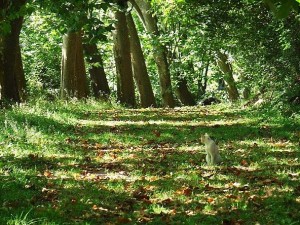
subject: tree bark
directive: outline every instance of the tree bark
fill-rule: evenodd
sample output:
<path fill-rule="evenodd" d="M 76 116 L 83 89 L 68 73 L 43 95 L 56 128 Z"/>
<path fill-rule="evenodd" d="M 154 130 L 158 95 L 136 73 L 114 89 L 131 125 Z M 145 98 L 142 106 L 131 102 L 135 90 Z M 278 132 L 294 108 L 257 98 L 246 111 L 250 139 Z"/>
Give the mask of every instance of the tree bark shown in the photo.
<path fill-rule="evenodd" d="M 25 79 L 24 75 L 19 41 L 19 37 L 23 22 L 23 17 L 20 17 L 10 22 L 11 28 L 11 32 L 1 37 L 1 67 L 0 65 L 1 70 L 0 75 L 2 75 L 1 82 L 1 99 L 10 101 L 15 102 L 19 102 L 23 99 L 24 95 L 23 95 L 25 88 Z"/>
<path fill-rule="evenodd" d="M 233 72 L 231 64 L 228 61 L 228 55 L 219 51 L 217 56 L 218 56 L 217 62 L 219 67 L 224 75 L 224 79 L 226 83 L 226 88 L 228 95 L 230 101 L 235 101 L 239 99 L 239 94 L 236 86 L 235 81 L 233 77 Z"/>
<path fill-rule="evenodd" d="M 105 70 L 104 70 L 102 57 L 97 48 L 97 44 L 84 44 L 84 50 L 87 56 L 87 60 L 90 65 L 89 71 L 91 79 L 91 84 L 94 96 L 97 98 L 101 97 L 108 98 L 110 94 L 110 91 L 108 83 L 106 76 Z"/>
<path fill-rule="evenodd" d="M 134 79 L 140 95 L 141 106 L 145 108 L 148 107 L 156 107 L 156 104 L 154 95 L 150 80 L 147 69 L 139 37 L 131 14 L 129 13 L 128 13 L 126 18 L 129 32 L 130 40 L 130 45 L 132 64 Z"/>
<path fill-rule="evenodd" d="M 205 66 L 206 67 L 201 70 L 201 77 L 198 77 L 198 90 L 197 95 L 199 99 L 201 98 L 205 95 L 207 87 L 208 76 L 208 72 L 209 68 L 210 60 L 207 60 L 207 61 Z"/>
<path fill-rule="evenodd" d="M 159 31 L 157 25 L 157 18 L 155 17 L 150 4 L 147 0 L 132 0 L 134 6 L 139 14 L 139 16 L 144 24 L 144 26 L 148 32 L 152 35 L 153 43 L 153 53 L 156 64 L 158 69 L 160 84 L 161 94 L 162 98 L 162 102 L 165 107 L 175 107 L 175 102 L 172 89 L 169 66 L 167 59 L 166 48 L 158 41 L 159 35 Z"/>
<path fill-rule="evenodd" d="M 115 26 L 114 45 L 114 52 L 116 65 L 117 81 L 117 96 L 120 103 L 130 107 L 135 107 L 135 93 L 134 88 L 133 73 L 131 64 L 130 45 L 128 30 L 126 17 L 125 12 L 127 5 L 126 1 L 118 0 L 118 4 L 122 10 L 117 11 L 115 14 L 116 22 Z"/>
<path fill-rule="evenodd" d="M 188 88 L 187 81 L 185 78 L 178 78 L 177 83 L 176 92 L 177 96 L 182 104 L 185 105 L 192 106 L 196 105 L 196 102 L 192 94 L 191 93 Z"/>
<path fill-rule="evenodd" d="M 81 33 L 79 32 L 69 32 L 63 36 L 62 59 L 61 84 L 61 98 L 69 98 L 75 97 L 79 99 L 87 97 L 88 93 L 87 79 L 86 77 L 84 60 Z"/>
<path fill-rule="evenodd" d="M 23 102 L 26 98 L 26 83 L 24 71 L 23 67 L 21 51 L 20 46 L 19 44 L 17 49 L 16 56 L 15 71 L 17 82 L 18 90 L 21 102 L 22 100 Z"/>

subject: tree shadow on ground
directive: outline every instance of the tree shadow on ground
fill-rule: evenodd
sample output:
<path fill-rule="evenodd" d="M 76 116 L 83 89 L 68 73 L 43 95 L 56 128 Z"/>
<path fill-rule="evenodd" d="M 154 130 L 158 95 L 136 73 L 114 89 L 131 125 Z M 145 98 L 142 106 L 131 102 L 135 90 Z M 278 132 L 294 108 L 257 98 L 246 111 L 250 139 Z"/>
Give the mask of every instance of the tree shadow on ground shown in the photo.
<path fill-rule="evenodd" d="M 31 115 L 15 115 L 16 120 L 21 124 L 25 122 L 53 139 L 58 138 L 52 144 L 53 156 L 44 155 L 42 151 L 25 154 L 21 157 L 16 157 L 13 153 L 0 156 L 1 171 L 0 176 L 0 200 L 1 216 L 0 223 L 4 224 L 11 218 L 30 211 L 29 218 L 45 218 L 45 221 L 57 224 L 211 224 L 266 224 L 270 223 L 287 224 L 300 220 L 297 212 L 299 205 L 294 197 L 299 193 L 298 176 L 293 173 L 299 171 L 299 163 L 295 161 L 296 149 L 285 145 L 270 148 L 270 143 L 283 139 L 295 131 L 279 125 L 264 127 L 255 120 L 246 122 L 236 119 L 233 114 L 223 115 L 202 115 L 208 123 L 204 123 L 201 117 L 189 114 L 177 115 L 178 111 L 164 109 L 163 112 L 136 114 L 130 115 L 122 111 L 111 116 L 109 110 L 100 115 L 100 122 L 92 125 L 83 123 L 88 119 L 83 113 L 83 119 L 76 124 L 72 125 L 41 116 Z M 207 132 L 214 135 L 219 142 L 224 158 L 223 165 L 215 167 L 208 167 L 205 162 L 204 146 L 199 143 L 199 136 Z M 163 122 L 150 124 L 146 121 L 161 121 L 163 117 Z M 38 149 L 40 145 L 36 146 L 27 146 L 31 149 Z M 116 124 L 106 124 L 110 120 L 116 121 Z M 278 212 L 282 221 L 276 221 Z M 54 131 L 48 128 L 54 125 Z M 286 170 L 291 172 L 283 175 Z M 230 122 L 225 118 L 230 117 Z M 289 150 L 288 154 L 283 150 Z M 292 190 L 289 194 L 286 190 Z"/>

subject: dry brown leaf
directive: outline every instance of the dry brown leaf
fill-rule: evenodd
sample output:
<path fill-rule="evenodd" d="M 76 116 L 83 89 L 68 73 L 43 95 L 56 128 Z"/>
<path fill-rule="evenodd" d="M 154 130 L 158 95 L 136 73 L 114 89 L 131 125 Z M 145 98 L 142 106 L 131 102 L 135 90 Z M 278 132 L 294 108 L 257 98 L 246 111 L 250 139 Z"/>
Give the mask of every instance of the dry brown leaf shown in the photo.
<path fill-rule="evenodd" d="M 126 224 L 131 222 L 132 221 L 128 218 L 124 217 L 120 217 L 117 219 L 117 223 L 120 224 Z"/>
<path fill-rule="evenodd" d="M 153 133 L 156 137 L 160 137 L 161 135 L 161 134 L 158 130 L 154 130 Z"/>
<path fill-rule="evenodd" d="M 248 162 L 246 160 L 242 160 L 241 163 L 242 166 L 247 167 L 249 166 Z"/>
<path fill-rule="evenodd" d="M 183 191 L 181 193 L 186 196 L 191 196 L 192 192 L 192 189 L 188 187 L 181 190 Z"/>
<path fill-rule="evenodd" d="M 49 178 L 53 176 L 53 175 L 49 170 L 45 170 L 43 174 L 45 177 Z"/>
<path fill-rule="evenodd" d="M 236 199 L 234 200 L 238 199 L 238 196 L 232 194 L 228 194 L 227 193 L 226 198 L 231 199 Z"/>
<path fill-rule="evenodd" d="M 213 203 L 214 202 L 214 198 L 210 197 L 209 197 L 205 200 L 209 203 Z"/>

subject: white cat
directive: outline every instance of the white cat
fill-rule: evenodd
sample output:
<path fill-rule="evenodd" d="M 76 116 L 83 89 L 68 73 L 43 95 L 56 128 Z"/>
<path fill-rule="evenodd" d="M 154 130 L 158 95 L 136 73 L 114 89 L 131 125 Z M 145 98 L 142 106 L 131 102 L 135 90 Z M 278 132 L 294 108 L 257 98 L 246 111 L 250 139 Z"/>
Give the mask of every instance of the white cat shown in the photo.
<path fill-rule="evenodd" d="M 215 142 L 211 139 L 207 133 L 206 134 L 201 136 L 201 143 L 202 141 L 205 145 L 206 154 L 206 161 L 208 165 L 215 165 L 221 162 L 222 160 L 222 159 L 219 153 L 218 147 Z"/>

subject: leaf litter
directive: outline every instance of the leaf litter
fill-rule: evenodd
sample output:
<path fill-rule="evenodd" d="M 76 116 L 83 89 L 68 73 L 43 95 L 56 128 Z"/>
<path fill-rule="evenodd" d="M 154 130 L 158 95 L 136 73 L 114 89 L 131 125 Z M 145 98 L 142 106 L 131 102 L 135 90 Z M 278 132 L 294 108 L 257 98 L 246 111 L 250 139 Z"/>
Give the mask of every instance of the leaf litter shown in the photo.
<path fill-rule="evenodd" d="M 55 158 L 52 163 L 59 160 L 59 166 L 51 168 L 45 167 L 36 175 L 41 178 L 42 182 L 36 184 L 28 183 L 26 190 L 35 192 L 29 203 L 35 207 L 49 207 L 54 210 L 61 211 L 61 220 L 83 222 L 114 224 L 156 223 L 175 224 L 189 219 L 195 223 L 202 221 L 207 225 L 211 219 L 210 215 L 216 216 L 215 221 L 224 224 L 245 224 L 249 216 L 255 216 L 258 212 L 262 218 L 271 212 L 264 212 L 259 210 L 268 208 L 269 199 L 275 199 L 274 204 L 282 204 L 282 198 L 289 188 L 293 191 L 294 195 L 299 195 L 299 184 L 293 183 L 299 181 L 299 162 L 295 161 L 288 166 L 273 163 L 263 164 L 258 160 L 266 155 L 253 150 L 261 151 L 263 147 L 259 139 L 253 139 L 250 145 L 237 143 L 245 138 L 242 134 L 235 136 L 222 136 L 228 130 L 235 132 L 232 127 L 236 124 L 230 120 L 238 118 L 241 122 L 242 116 L 231 116 L 226 125 L 226 114 L 219 113 L 214 109 L 165 109 L 118 111 L 111 110 L 99 113 L 99 119 L 104 121 L 92 126 L 80 120 L 76 127 L 75 135 L 71 134 L 63 140 L 65 145 L 79 152 L 80 157 L 76 156 L 76 162 L 66 163 Z M 220 140 L 219 145 L 225 161 L 219 166 L 212 168 L 206 165 L 204 148 L 199 141 L 199 136 L 206 132 L 213 132 Z M 268 148 L 263 149 L 271 154 L 274 149 L 286 150 L 294 146 L 294 142 L 274 138 Z M 31 152 L 28 157 L 33 165 L 43 160 L 43 156 Z M 64 168 L 69 175 L 62 176 L 56 172 L 56 168 Z M 271 126 L 257 127 L 262 132 L 270 134 Z M 20 203 L 6 203 L 5 207 L 18 208 Z M 220 122 L 214 121 L 214 125 L 210 124 L 209 116 L 216 117 Z M 109 139 L 102 141 L 101 136 L 112 135 Z M 285 177 L 280 176 L 280 171 L 288 171 Z M 294 207 L 297 199 L 292 193 L 289 198 L 294 199 Z M 147 124 L 147 119 L 160 122 Z M 88 120 L 93 113 L 88 113 L 84 121 Z M 110 120 L 109 126 L 104 126 L 106 119 Z M 154 124 L 160 124 L 158 128 L 150 127 Z M 272 166 L 276 166 L 278 171 L 274 171 Z M 143 138 L 134 138 L 138 134 Z M 288 183 L 284 183 L 284 179 L 289 179 Z M 90 136 L 94 130 L 97 134 Z M 177 122 L 171 126 L 173 120 Z M 254 167 L 253 162 L 259 164 Z M 239 149 L 238 144 L 243 146 Z"/>

